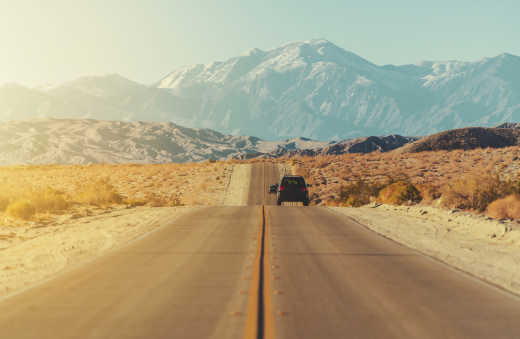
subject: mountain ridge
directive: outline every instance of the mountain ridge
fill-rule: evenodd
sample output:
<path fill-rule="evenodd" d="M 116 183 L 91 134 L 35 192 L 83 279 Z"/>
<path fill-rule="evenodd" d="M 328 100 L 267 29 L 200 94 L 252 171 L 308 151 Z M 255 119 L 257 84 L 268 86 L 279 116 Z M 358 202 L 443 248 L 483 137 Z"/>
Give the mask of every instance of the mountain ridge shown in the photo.
<path fill-rule="evenodd" d="M 196 129 L 188 128 L 169 122 L 143 122 L 107 121 L 88 119 L 52 119 L 46 118 L 27 121 L 14 121 L 0 124 L 0 165 L 47 164 L 129 163 L 153 163 L 186 162 L 210 160 L 243 159 L 258 157 L 274 158 L 299 154 L 316 154 L 336 145 L 347 152 L 357 144 L 362 144 L 362 141 L 323 142 L 304 138 L 297 138 L 274 141 L 267 141 L 255 137 L 226 135 L 209 129 Z M 361 146 L 363 152 L 376 150 Z"/>
<path fill-rule="evenodd" d="M 189 65 L 174 70 L 151 86 L 143 85 L 114 74 L 100 77 L 84 77 L 42 90 L 19 87 L 0 86 L 0 121 L 38 117 L 73 118 L 90 118 L 103 120 L 152 121 L 169 121 L 192 128 L 208 128 L 232 135 L 255 135 L 264 139 L 275 140 L 300 136 L 321 140 L 339 140 L 374 135 L 426 135 L 455 128 L 471 126 L 494 126 L 504 122 L 520 120 L 520 57 L 507 53 L 474 61 L 425 61 L 410 65 L 377 65 L 324 39 L 293 42 L 268 50 L 253 49 L 239 56 L 204 65 Z"/>
<path fill-rule="evenodd" d="M 257 137 L 228 135 L 209 129 L 188 128 L 169 122 L 142 122 L 108 121 L 88 119 L 50 119 L 46 118 L 27 121 L 14 121 L 0 124 L 0 165 L 116 163 L 160 163 L 236 159 L 293 157 L 298 156 L 337 155 L 348 153 L 393 152 L 402 153 L 411 153 L 427 151 L 485 148 L 500 148 L 520 145 L 520 123 L 506 123 L 493 128 L 479 127 L 471 127 L 446 131 L 420 138 L 397 135 L 373 136 L 327 142 L 300 137 L 275 141 L 263 140 Z"/>

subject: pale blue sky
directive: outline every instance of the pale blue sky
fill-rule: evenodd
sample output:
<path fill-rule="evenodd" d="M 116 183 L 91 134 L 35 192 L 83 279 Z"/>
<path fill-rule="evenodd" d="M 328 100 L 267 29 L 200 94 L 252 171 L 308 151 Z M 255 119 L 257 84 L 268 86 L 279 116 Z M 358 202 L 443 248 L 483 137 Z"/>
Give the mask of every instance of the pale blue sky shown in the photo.
<path fill-rule="evenodd" d="M 32 86 L 48 83 L 58 83 L 85 75 L 117 73 L 142 83 L 152 83 L 173 69 L 185 64 L 204 63 L 236 56 L 253 47 L 269 49 L 290 41 L 324 38 L 377 64 L 401 64 L 414 63 L 424 60 L 476 60 L 506 52 L 520 56 L 520 6 L 517 1 L 503 0 L 499 2 L 472 0 L 431 1 L 393 0 L 336 1 L 278 0 L 246 1 L 217 0 L 213 1 L 147 0 L 33 0 L 0 0 L 0 83 L 16 82 Z"/>

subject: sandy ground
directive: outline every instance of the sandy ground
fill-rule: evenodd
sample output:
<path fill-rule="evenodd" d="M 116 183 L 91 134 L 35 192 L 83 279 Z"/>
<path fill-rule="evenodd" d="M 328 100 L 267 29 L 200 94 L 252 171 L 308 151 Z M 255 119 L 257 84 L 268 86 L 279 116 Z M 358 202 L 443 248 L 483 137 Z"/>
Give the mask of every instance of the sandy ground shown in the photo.
<path fill-rule="evenodd" d="M 225 193 L 229 185 L 231 175 L 235 165 L 227 162 L 203 163 L 167 164 L 101 164 L 80 166 L 64 165 L 26 166 L 0 166 L 0 226 L 26 226 L 26 224 L 40 224 L 44 222 L 52 224 L 55 220 L 64 219 L 59 215 L 73 215 L 90 216 L 104 211 L 84 202 L 85 198 L 81 194 L 88 188 L 100 188 L 99 181 L 104 180 L 110 184 L 123 200 L 122 204 L 139 205 L 145 204 L 151 207 L 170 207 L 180 205 L 194 206 L 222 205 Z M 52 207 L 50 212 L 40 211 L 30 220 L 20 220 L 5 213 L 7 205 L 16 201 L 32 200 L 36 197 L 43 197 L 48 189 L 60 192 L 62 199 L 72 204 L 63 211 Z M 88 190 L 89 199 L 95 197 L 96 190 Z"/>
<path fill-rule="evenodd" d="M 402 206 L 375 205 L 358 208 L 340 207 L 328 207 L 333 211 L 347 215 L 372 230 L 407 246 L 444 262 L 461 270 L 520 295 L 520 225 L 510 222 L 503 222 L 465 212 L 455 210 L 449 211 L 433 207 L 417 206 L 406 207 Z"/>
<path fill-rule="evenodd" d="M 61 215 L 51 223 L 30 222 L 0 225 L 0 298 L 54 276 L 59 273 L 91 260 L 159 228 L 170 224 L 183 214 L 203 208 L 203 206 L 155 207 L 142 207 L 128 208 L 121 206 L 104 209 L 93 210 L 89 216 Z M 198 181 L 207 182 L 207 185 L 194 185 L 199 189 L 188 187 L 193 200 L 198 205 L 246 205 L 248 194 L 251 165 L 225 165 L 224 171 L 227 175 L 222 178 L 227 182 L 206 190 L 211 184 L 211 179 L 198 177 Z"/>

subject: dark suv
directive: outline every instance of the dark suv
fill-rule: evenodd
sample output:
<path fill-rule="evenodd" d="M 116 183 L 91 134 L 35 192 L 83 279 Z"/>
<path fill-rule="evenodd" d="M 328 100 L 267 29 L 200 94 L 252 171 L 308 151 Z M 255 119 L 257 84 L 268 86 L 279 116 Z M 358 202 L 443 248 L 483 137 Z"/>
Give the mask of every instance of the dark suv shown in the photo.
<path fill-rule="evenodd" d="M 281 205 L 283 201 L 284 202 L 302 202 L 304 206 L 308 206 L 309 204 L 308 186 L 307 186 L 303 177 L 301 176 L 284 176 L 281 180 L 280 184 L 278 188 L 277 199 L 277 205 Z"/>

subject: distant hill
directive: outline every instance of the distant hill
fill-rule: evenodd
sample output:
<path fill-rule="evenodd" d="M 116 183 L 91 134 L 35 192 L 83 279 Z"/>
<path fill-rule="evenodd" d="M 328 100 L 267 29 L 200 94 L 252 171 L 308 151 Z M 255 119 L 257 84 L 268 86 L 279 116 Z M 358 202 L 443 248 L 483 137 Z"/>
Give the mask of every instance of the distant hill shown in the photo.
<path fill-rule="evenodd" d="M 363 153 L 375 151 L 388 151 L 416 139 L 394 135 L 386 137 L 371 137 L 335 142 L 325 142 L 304 138 L 297 138 L 274 141 L 267 141 L 255 137 L 226 135 L 209 129 L 195 129 L 183 127 L 172 123 L 104 121 L 85 119 L 38 119 L 27 121 L 14 121 L 0 124 L 0 165 L 33 164 L 77 164 L 100 163 L 157 163 L 202 161 L 210 159 L 220 160 L 229 159 L 245 159 L 259 157 L 277 158 L 282 156 L 354 153 Z"/>
<path fill-rule="evenodd" d="M 156 163 L 201 161 L 211 159 L 246 158 L 282 150 L 292 150 L 321 147 L 328 143 L 299 138 L 279 141 L 264 141 L 255 137 L 225 135 L 212 130 L 187 128 L 171 123 L 104 121 L 85 119 L 37 119 L 29 121 L 14 121 L 0 124 L 0 165 L 33 164 L 77 164 L 100 163 Z"/>
<path fill-rule="evenodd" d="M 494 128 L 474 127 L 469 128 L 455 129 L 431 135 L 404 146 L 395 151 L 404 153 L 409 152 L 413 153 L 427 151 L 450 150 L 460 149 L 465 150 L 480 148 L 499 148 L 520 145 L 520 129 L 514 128 L 508 128 L 498 127 Z M 508 127 L 513 125 L 507 124 L 502 126 Z"/>
<path fill-rule="evenodd" d="M 304 156 L 331 155 L 337 155 L 349 153 L 369 153 L 378 151 L 381 152 L 387 152 L 401 147 L 411 142 L 418 140 L 416 137 L 405 137 L 398 135 L 392 135 L 388 136 L 373 136 L 340 141 L 338 142 L 330 142 L 327 146 L 308 149 L 285 149 L 272 152 L 266 155 L 275 157 L 286 156 L 295 156 L 299 155 Z"/>
<path fill-rule="evenodd" d="M 318 141 L 306 138 L 297 138 L 273 141 L 267 141 L 256 137 L 227 135 L 208 129 L 196 129 L 183 127 L 172 123 L 105 121 L 86 119 L 36 119 L 28 121 L 14 121 L 0 124 L 0 165 L 33 164 L 77 164 L 100 163 L 157 163 L 202 161 L 210 159 L 219 160 L 230 159 L 271 158 L 299 156 L 336 155 L 348 153 L 393 152 L 414 152 L 494 147 L 494 148 L 520 145 L 520 124 L 509 123 L 495 128 L 474 127 L 450 130 L 422 138 L 406 137 L 398 135 L 380 136 L 373 136 L 330 142 Z"/>

